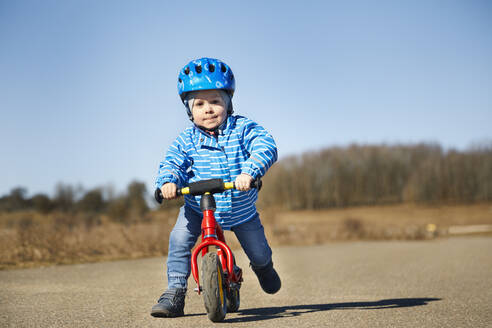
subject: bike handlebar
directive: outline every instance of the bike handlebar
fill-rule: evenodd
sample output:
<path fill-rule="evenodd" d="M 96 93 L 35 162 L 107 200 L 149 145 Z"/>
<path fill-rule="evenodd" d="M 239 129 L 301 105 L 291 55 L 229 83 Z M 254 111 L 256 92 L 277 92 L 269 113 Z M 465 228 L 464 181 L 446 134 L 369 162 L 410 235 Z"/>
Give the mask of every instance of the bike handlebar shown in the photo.
<path fill-rule="evenodd" d="M 189 194 L 194 196 L 198 195 L 202 195 L 206 193 L 214 194 L 223 192 L 226 190 L 235 189 L 235 182 L 225 182 L 221 179 L 209 179 L 191 183 L 186 187 L 178 189 L 176 193 L 177 196 L 187 195 Z M 154 197 L 160 205 L 164 199 L 160 188 L 157 188 L 154 193 Z M 260 190 L 262 186 L 262 181 L 259 177 L 253 180 L 250 187 Z"/>

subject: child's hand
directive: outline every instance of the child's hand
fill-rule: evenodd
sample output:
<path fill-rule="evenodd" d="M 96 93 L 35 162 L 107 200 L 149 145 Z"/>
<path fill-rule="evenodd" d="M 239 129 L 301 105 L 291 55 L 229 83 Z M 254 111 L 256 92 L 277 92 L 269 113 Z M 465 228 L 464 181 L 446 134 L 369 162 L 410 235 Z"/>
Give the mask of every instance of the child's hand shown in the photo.
<path fill-rule="evenodd" d="M 165 183 L 161 188 L 161 192 L 164 199 L 170 200 L 176 198 L 177 186 L 176 184 L 172 183 Z"/>
<path fill-rule="evenodd" d="M 235 184 L 235 188 L 238 190 L 243 191 L 247 191 L 251 189 L 250 187 L 253 180 L 254 179 L 250 176 L 244 173 L 243 173 L 236 177 Z"/>

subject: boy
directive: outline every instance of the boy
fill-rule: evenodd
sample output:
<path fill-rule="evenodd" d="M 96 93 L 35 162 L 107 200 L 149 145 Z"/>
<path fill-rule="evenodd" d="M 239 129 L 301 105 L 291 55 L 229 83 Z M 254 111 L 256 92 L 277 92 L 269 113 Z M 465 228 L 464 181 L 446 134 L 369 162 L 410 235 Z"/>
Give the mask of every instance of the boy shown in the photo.
<path fill-rule="evenodd" d="M 257 198 L 257 189 L 250 189 L 250 184 L 256 177 L 264 175 L 269 168 L 277 159 L 277 149 L 272 136 L 263 128 L 247 118 L 233 115 L 232 97 L 235 89 L 235 80 L 231 69 L 222 61 L 211 58 L 202 58 L 190 62 L 180 71 L 178 82 L 178 91 L 193 125 L 182 132 L 170 147 L 164 160 L 160 164 L 156 184 L 165 199 L 175 199 L 177 188 L 199 180 L 215 178 L 221 178 L 225 181 L 234 181 L 237 190 L 228 191 L 215 195 L 217 207 L 215 214 L 216 219 L 223 229 L 230 230 L 234 232 L 250 261 L 250 265 L 257 276 L 263 290 L 267 293 L 274 294 L 281 288 L 281 280 L 273 267 L 271 250 L 266 239 L 255 205 Z M 152 307 L 151 315 L 158 317 L 172 317 L 183 316 L 187 282 L 190 272 L 191 250 L 201 232 L 201 223 L 200 198 L 187 195 L 169 239 L 169 247 L 167 265 L 168 288 L 160 297 L 157 304 Z"/>

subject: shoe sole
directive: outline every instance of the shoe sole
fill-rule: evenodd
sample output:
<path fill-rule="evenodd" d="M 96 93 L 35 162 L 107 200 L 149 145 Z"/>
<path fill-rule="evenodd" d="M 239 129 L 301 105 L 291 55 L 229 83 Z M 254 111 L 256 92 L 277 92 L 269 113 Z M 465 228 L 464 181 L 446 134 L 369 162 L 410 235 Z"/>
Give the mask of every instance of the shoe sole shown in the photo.
<path fill-rule="evenodd" d="M 183 313 L 179 313 L 163 312 L 151 312 L 151 316 L 156 317 L 161 317 L 159 318 L 166 317 L 179 317 L 184 316 L 184 311 Z"/>

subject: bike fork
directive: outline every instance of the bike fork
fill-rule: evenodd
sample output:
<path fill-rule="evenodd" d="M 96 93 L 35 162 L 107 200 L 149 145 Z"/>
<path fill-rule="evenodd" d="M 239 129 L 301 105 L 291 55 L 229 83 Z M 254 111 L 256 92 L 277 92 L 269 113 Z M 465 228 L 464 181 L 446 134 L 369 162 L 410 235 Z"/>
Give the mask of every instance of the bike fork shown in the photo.
<path fill-rule="evenodd" d="M 200 295 L 201 289 L 199 279 L 197 260 L 197 256 L 201 250 L 203 256 L 208 253 L 209 246 L 213 246 L 217 247 L 217 252 L 222 268 L 223 272 L 227 273 L 227 280 L 226 285 L 228 285 L 230 281 L 237 281 L 239 277 L 236 277 L 233 269 L 234 263 L 232 252 L 225 242 L 225 238 L 222 230 L 215 220 L 214 212 L 216 208 L 215 200 L 212 194 L 206 193 L 202 196 L 200 206 L 203 213 L 202 226 L 202 241 L 195 249 L 192 254 L 191 265 L 192 274 L 197 284 L 197 288 L 195 289 Z"/>

